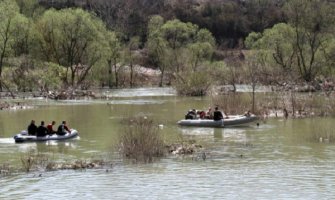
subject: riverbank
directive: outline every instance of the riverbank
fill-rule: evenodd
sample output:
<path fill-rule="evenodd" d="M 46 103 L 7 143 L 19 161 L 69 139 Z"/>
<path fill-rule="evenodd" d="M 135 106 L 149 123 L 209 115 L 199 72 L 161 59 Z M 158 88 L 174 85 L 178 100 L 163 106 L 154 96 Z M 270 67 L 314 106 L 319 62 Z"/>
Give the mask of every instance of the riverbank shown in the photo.
<path fill-rule="evenodd" d="M 12 102 L 4 101 L 0 101 L 0 110 L 20 110 L 31 109 L 35 107 L 31 105 L 29 105 L 25 102 L 24 101 L 20 102 Z"/>
<path fill-rule="evenodd" d="M 6 93 L 1 93 L 0 106 L 0 110 L 13 110 L 32 109 L 41 105 L 57 103 L 88 103 L 96 101 L 101 103 L 105 102 L 109 105 L 120 103 L 124 98 L 146 98 L 162 96 L 178 96 L 177 92 L 172 88 L 149 87 L 151 88 L 139 88 L 117 89 L 99 88 L 91 90 L 72 90 L 57 92 L 51 92 L 47 95 L 37 92 L 17 93 L 14 100 L 4 94 Z M 255 89 L 255 108 L 254 113 L 264 119 L 274 117 L 289 117 L 296 118 L 322 116 L 335 116 L 335 107 L 334 103 L 335 93 L 331 90 L 323 90 L 319 92 L 306 92 L 273 90 L 273 87 L 262 86 Z M 240 114 L 252 109 L 252 87 L 248 85 L 236 85 L 237 92 L 229 92 L 232 86 L 217 87 L 216 89 L 211 91 L 209 97 L 212 101 L 211 106 L 217 105 L 229 115 Z M 126 103 L 128 104 L 132 102 L 137 104 L 140 103 L 134 100 Z M 206 105 L 205 109 L 209 108 Z"/>

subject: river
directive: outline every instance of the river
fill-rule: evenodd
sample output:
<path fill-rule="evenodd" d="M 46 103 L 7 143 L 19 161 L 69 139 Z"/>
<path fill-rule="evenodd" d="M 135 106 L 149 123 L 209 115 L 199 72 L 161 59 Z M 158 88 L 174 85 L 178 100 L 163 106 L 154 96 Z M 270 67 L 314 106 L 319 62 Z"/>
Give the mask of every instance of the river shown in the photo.
<path fill-rule="evenodd" d="M 260 127 L 253 124 L 245 127 L 220 129 L 210 128 L 188 128 L 180 127 L 175 123 L 184 116 L 186 110 L 193 108 L 209 108 L 210 98 L 177 97 L 171 89 L 150 88 L 148 89 L 136 89 L 108 91 L 110 99 L 102 101 L 78 100 L 57 102 L 44 100 L 33 100 L 38 107 L 33 109 L 0 112 L 0 163 L 15 163 L 20 166 L 20 156 L 30 150 L 51 154 L 55 159 L 64 160 L 88 159 L 105 155 L 110 156 L 115 160 L 111 169 L 64 170 L 47 172 L 20 173 L 10 176 L 0 176 L 0 199 L 333 199 L 335 179 L 335 145 L 331 143 L 319 142 L 315 136 L 322 132 L 331 132 L 335 130 L 335 126 L 333 118 L 291 119 L 274 118 L 260 123 Z M 150 164 L 132 164 L 121 162 L 115 151 L 118 136 L 124 129 L 123 119 L 130 116 L 147 116 L 162 125 L 161 133 L 167 141 L 185 137 L 195 140 L 205 148 L 198 154 L 187 156 L 170 155 Z M 55 120 L 59 122 L 65 119 L 71 128 L 77 129 L 80 133 L 80 138 L 64 142 L 58 142 L 15 144 L 11 136 L 26 128 L 31 119 L 48 121 Z M 201 156 L 206 154 L 206 160 Z"/>

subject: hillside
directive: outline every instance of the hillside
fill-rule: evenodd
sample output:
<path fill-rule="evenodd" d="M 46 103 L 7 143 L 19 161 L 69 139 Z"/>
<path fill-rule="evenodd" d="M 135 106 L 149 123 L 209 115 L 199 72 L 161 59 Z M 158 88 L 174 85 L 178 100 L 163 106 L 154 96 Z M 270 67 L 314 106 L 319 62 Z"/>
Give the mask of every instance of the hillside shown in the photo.
<path fill-rule="evenodd" d="M 136 0 L 57 0 L 50 1 L 46 0 L 40 0 L 39 3 L 47 9 L 52 7 L 57 9 L 71 7 L 80 7 L 93 12 L 105 22 L 110 29 L 117 30 L 125 34 L 124 39 L 127 40 L 134 36 L 139 36 L 143 42 L 147 36 L 147 26 L 150 15 L 160 15 L 166 20 L 174 19 L 176 18 L 184 22 L 190 22 L 199 26 L 199 27 L 208 29 L 214 36 L 218 45 L 223 48 L 233 48 L 242 47 L 244 38 L 252 31 L 260 32 L 270 27 L 279 22 L 286 21 L 282 9 L 284 0 L 265 0 L 261 1 L 257 0 L 144 0 L 140 1 Z"/>

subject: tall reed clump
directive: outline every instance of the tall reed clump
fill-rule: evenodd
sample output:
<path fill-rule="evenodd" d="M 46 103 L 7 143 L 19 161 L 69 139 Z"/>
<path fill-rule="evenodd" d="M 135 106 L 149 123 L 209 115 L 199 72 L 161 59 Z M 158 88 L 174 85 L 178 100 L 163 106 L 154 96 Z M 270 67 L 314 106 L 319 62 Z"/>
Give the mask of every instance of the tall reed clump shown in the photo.
<path fill-rule="evenodd" d="M 307 101 L 307 105 L 306 107 L 310 110 L 308 111 L 314 114 L 314 115 L 323 117 L 325 116 L 329 116 L 334 117 L 335 115 L 335 102 L 333 97 L 332 97 L 314 95 L 310 97 L 309 96 L 309 101 Z"/>
<path fill-rule="evenodd" d="M 8 163 L 2 163 L 4 164 L 0 164 L 0 177 L 3 176 L 7 176 L 12 174 L 14 170 Z"/>
<path fill-rule="evenodd" d="M 22 166 L 22 167 L 25 172 L 29 172 L 37 168 L 43 168 L 43 169 L 47 166 L 50 161 L 50 159 L 47 155 L 35 152 L 36 151 L 32 149 L 23 154 L 22 153 L 20 158 Z"/>
<path fill-rule="evenodd" d="M 232 94 L 221 96 L 213 96 L 212 99 L 213 105 L 217 105 L 220 109 L 223 109 L 225 113 L 230 114 L 240 114 L 252 109 L 252 101 L 250 96 L 240 93 L 232 93 Z"/>
<path fill-rule="evenodd" d="M 314 124 L 312 130 L 310 137 L 310 138 L 312 142 L 327 143 L 335 143 L 335 131 L 328 126 L 330 125 L 324 124 Z"/>
<path fill-rule="evenodd" d="M 124 132 L 119 135 L 120 153 L 125 157 L 130 159 L 134 159 L 135 161 L 152 162 L 154 157 L 155 158 L 164 156 L 165 151 L 164 144 L 163 140 L 159 132 L 158 126 L 151 120 L 144 117 L 137 117 L 135 118 L 129 118 L 127 121 L 128 125 L 125 129 Z"/>

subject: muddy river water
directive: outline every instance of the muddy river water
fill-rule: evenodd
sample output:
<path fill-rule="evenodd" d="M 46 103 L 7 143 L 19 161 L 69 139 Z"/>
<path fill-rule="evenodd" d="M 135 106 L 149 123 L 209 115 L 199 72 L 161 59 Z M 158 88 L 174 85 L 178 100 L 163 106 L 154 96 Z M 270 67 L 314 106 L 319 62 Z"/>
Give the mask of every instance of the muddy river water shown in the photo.
<path fill-rule="evenodd" d="M 261 123 L 237 128 L 198 128 L 180 127 L 175 123 L 184 116 L 186 110 L 193 108 L 207 108 L 210 104 L 209 98 L 177 97 L 171 89 L 150 88 L 129 90 L 107 91 L 111 98 L 101 101 L 79 100 L 56 102 L 44 100 L 33 100 L 39 106 L 35 109 L 0 111 L 0 163 L 13 163 L 20 166 L 20 155 L 32 150 L 42 153 L 49 152 L 57 159 L 64 160 L 89 159 L 93 157 L 110 156 L 115 162 L 110 169 L 65 170 L 46 172 L 19 173 L 11 176 L 0 176 L 0 199 L 333 199 L 335 195 L 335 145 L 326 141 L 319 142 L 318 137 L 321 133 L 332 133 L 335 129 L 334 118 L 292 119 L 273 118 Z M 122 162 L 115 152 L 115 147 L 118 136 L 124 129 L 125 124 L 122 119 L 131 116 L 146 116 L 155 120 L 162 128 L 160 132 L 167 141 L 176 141 L 180 138 L 190 138 L 205 147 L 201 152 L 190 156 L 170 155 L 150 164 L 132 164 Z M 48 121 L 55 120 L 59 122 L 65 119 L 71 128 L 78 129 L 81 138 L 63 142 L 15 144 L 11 136 L 26 128 L 31 119 Z M 207 159 L 202 159 L 204 153 Z"/>

